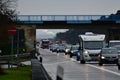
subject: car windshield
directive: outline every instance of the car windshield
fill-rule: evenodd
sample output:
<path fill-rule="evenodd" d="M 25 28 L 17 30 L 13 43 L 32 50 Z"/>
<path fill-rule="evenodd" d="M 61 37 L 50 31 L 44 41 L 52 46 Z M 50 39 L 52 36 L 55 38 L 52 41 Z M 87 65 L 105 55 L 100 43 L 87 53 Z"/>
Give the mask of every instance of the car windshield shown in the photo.
<path fill-rule="evenodd" d="M 115 49 L 103 49 L 102 52 L 102 54 L 114 54 L 112 53 L 117 54 L 117 50 Z"/>
<path fill-rule="evenodd" d="M 66 49 L 70 49 L 72 47 L 70 46 L 66 46 Z"/>
<path fill-rule="evenodd" d="M 112 46 L 118 50 L 120 50 L 120 45 L 115 45 L 117 46 Z"/>
<path fill-rule="evenodd" d="M 84 48 L 87 49 L 101 49 L 103 46 L 103 41 L 85 41 L 84 44 Z"/>
<path fill-rule="evenodd" d="M 78 47 L 76 46 L 74 46 L 70 49 L 73 50 L 78 50 Z"/>

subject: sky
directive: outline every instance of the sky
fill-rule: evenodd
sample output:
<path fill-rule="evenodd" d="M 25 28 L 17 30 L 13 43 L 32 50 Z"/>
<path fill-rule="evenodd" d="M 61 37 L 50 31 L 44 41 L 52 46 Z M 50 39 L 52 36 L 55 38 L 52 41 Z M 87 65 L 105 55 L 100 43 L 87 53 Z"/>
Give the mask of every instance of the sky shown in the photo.
<path fill-rule="evenodd" d="M 69 29 L 37 29 L 36 32 L 36 39 L 42 39 L 53 38 L 57 35 L 55 34 L 59 32 L 64 32 L 68 30 Z"/>
<path fill-rule="evenodd" d="M 25 14 L 29 15 L 27 14 L 38 15 L 93 15 L 97 14 L 95 15 L 107 14 L 107 15 L 112 13 L 116 13 L 116 11 L 120 9 L 120 0 L 18 0 L 18 4 L 17 11 L 19 11 L 19 14 L 24 14 L 25 16 Z"/>
<path fill-rule="evenodd" d="M 18 0 L 18 3 L 17 10 L 20 16 L 21 15 L 107 15 L 114 14 L 118 11 L 116 10 L 120 10 L 120 0 Z M 49 30 L 47 29 L 45 30 L 42 29 L 40 30 L 35 31 L 37 32 L 36 34 L 37 38 L 43 38 L 50 37 L 54 37 L 57 32 L 63 32 L 67 30 Z"/>

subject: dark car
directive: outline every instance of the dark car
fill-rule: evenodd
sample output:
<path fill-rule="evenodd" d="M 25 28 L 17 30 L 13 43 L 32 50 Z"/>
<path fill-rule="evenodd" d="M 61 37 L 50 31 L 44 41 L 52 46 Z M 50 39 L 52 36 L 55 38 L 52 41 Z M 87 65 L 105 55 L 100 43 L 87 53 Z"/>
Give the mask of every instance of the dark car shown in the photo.
<path fill-rule="evenodd" d="M 102 49 L 98 57 L 100 67 L 101 66 L 104 64 L 118 64 L 118 52 L 116 48 L 115 48 L 109 47 L 111 48 L 102 48 Z"/>
<path fill-rule="evenodd" d="M 73 47 L 72 45 L 69 53 L 71 59 L 73 57 L 71 56 L 76 56 L 76 55 L 79 50 L 78 51 L 79 47 L 78 45 L 73 45 Z"/>
<path fill-rule="evenodd" d="M 65 55 L 69 54 L 70 53 L 71 45 L 67 45 L 65 49 Z"/>
<path fill-rule="evenodd" d="M 65 52 L 65 49 L 66 47 L 62 45 L 59 45 L 57 48 L 57 53 L 60 52 Z"/>
<path fill-rule="evenodd" d="M 51 46 L 50 49 L 52 52 L 57 52 L 58 45 L 56 44 L 55 44 Z"/>

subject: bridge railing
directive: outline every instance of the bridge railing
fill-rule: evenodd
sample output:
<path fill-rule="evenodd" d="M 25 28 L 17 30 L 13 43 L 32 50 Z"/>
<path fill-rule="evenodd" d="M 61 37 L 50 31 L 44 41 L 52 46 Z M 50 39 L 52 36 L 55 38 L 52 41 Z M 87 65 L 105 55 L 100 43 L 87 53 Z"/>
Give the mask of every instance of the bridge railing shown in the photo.
<path fill-rule="evenodd" d="M 107 15 L 19 15 L 14 19 L 17 21 L 85 21 L 94 20 L 98 20 L 102 19 L 102 17 L 108 18 L 107 17 L 109 16 Z"/>

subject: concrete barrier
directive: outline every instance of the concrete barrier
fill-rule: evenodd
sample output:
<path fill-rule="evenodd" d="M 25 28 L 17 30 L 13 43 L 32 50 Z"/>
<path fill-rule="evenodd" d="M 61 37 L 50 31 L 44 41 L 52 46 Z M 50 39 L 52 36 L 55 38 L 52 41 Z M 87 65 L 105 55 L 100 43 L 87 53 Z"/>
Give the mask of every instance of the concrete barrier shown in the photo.
<path fill-rule="evenodd" d="M 58 65 L 57 70 L 56 80 L 63 80 L 64 70 L 62 66 Z"/>
<path fill-rule="evenodd" d="M 32 68 L 32 80 L 53 80 L 51 78 L 46 71 L 43 66 L 39 61 L 40 60 L 34 59 L 31 60 Z"/>

